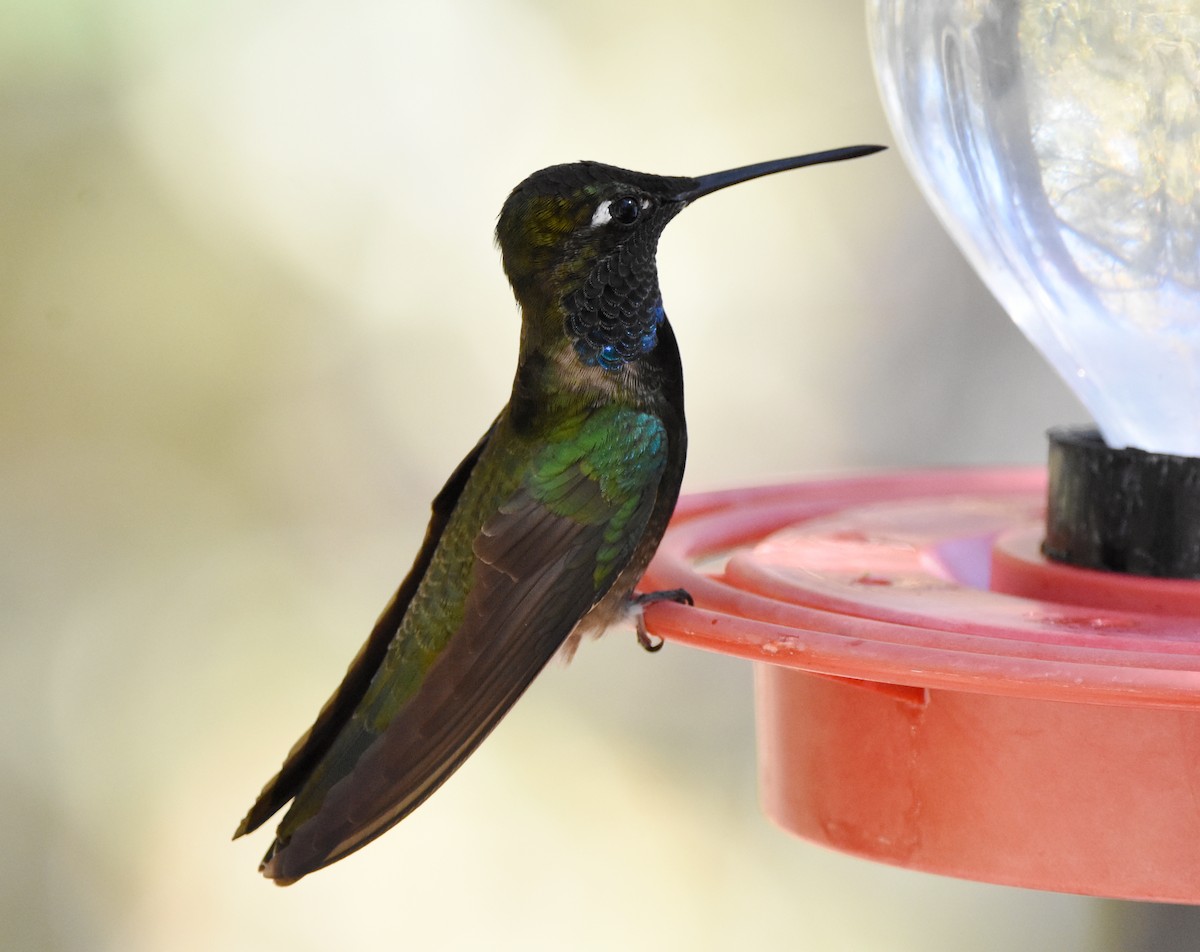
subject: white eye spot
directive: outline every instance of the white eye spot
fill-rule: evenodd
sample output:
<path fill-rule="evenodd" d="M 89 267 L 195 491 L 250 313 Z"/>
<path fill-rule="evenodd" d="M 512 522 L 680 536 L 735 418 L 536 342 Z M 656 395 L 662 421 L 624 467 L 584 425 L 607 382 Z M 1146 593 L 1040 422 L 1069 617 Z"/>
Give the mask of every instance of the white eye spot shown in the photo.
<path fill-rule="evenodd" d="M 641 202 L 641 207 L 644 211 L 649 208 L 651 204 L 649 200 L 644 198 Z"/>
<path fill-rule="evenodd" d="M 611 200 L 605 200 L 598 205 L 592 217 L 591 222 L 591 227 L 598 227 L 606 224 L 611 221 L 611 214 L 610 210 Z"/>

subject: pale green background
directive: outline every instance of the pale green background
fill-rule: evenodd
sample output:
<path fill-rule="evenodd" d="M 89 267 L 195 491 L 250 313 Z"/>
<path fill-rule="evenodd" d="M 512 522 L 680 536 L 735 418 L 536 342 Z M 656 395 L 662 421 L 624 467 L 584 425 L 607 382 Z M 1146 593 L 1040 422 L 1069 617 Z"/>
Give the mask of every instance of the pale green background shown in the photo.
<path fill-rule="evenodd" d="M 475 758 L 425 807 L 366 851 L 285 891 L 254 873 L 268 834 L 230 844 L 234 824 L 337 681 L 416 549 L 433 492 L 507 397 L 519 324 L 490 235 L 506 191 L 535 167 L 587 157 L 657 173 L 696 174 L 781 155 L 890 138 L 875 96 L 860 9 L 853 2 L 534 2 L 3 0 L 0 28 L 0 947 L 17 950 L 542 949 L 1086 950 L 1123 948 L 1139 907 L 959 882 L 876 866 L 802 843 L 774 829 L 757 809 L 749 667 L 675 646 L 650 658 L 622 631 L 548 671 Z M 692 446 L 687 488 L 699 489 L 865 467 L 1041 461 L 1044 427 L 1084 415 L 971 274 L 918 197 L 896 151 L 860 161 L 784 175 L 710 197 L 670 226 L 660 252 L 662 284 L 687 367 Z"/>

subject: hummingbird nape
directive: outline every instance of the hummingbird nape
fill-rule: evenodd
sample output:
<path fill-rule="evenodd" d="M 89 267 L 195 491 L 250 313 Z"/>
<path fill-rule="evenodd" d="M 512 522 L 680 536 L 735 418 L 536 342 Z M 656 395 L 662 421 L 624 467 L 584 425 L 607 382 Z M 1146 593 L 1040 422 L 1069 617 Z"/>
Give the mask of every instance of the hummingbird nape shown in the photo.
<path fill-rule="evenodd" d="M 633 593 L 662 536 L 678 498 L 687 453 L 682 370 L 674 333 L 663 309 L 656 268 L 657 241 L 667 223 L 690 202 L 723 187 L 780 171 L 871 154 L 881 146 L 858 146 L 753 165 L 696 178 L 652 176 L 589 161 L 543 168 L 515 188 L 501 209 L 496 232 L 504 267 L 522 312 L 519 358 L 511 398 L 432 503 L 432 517 L 415 562 L 341 683 L 237 829 L 235 837 L 253 831 L 291 800 L 260 870 L 285 885 L 362 847 L 415 809 L 472 753 L 557 651 L 573 652 L 581 637 L 633 615 L 642 645 L 652 647 L 640 620 L 641 606 L 664 598 L 691 602 L 685 591 Z"/>

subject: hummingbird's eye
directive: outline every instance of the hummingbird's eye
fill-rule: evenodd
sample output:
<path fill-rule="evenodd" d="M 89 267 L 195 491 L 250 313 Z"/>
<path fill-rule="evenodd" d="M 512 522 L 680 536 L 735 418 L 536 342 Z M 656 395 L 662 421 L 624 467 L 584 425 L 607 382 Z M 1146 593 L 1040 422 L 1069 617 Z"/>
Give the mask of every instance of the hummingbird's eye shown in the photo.
<path fill-rule="evenodd" d="M 649 208 L 651 204 L 650 200 L 645 198 L 639 199 L 633 196 L 623 196 L 616 199 L 602 201 L 595 210 L 590 223 L 592 227 L 599 227 L 614 222 L 623 225 L 632 225 L 639 217 L 641 212 Z"/>
<path fill-rule="evenodd" d="M 610 209 L 611 219 L 619 223 L 626 225 L 634 223 L 640 215 L 642 204 L 635 197 L 626 196 L 617 199 L 612 202 Z"/>

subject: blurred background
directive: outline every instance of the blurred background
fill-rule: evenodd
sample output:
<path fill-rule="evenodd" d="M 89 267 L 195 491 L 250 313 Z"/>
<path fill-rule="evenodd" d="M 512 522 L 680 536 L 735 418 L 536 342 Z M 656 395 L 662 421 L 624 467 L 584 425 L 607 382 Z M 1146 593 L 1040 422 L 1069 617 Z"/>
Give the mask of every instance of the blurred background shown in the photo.
<path fill-rule="evenodd" d="M 875 92 L 858 4 L 707 0 L 609 3 L 208 0 L 7 0 L 0 10 L 0 774 L 0 948 L 19 950 L 319 950 L 342 948 L 1033 950 L 1176 948 L 1147 936 L 1180 928 L 1185 912 L 967 883 L 872 865 L 799 842 L 770 826 L 757 807 L 749 666 L 674 646 L 649 658 L 625 631 L 584 647 L 571 667 L 552 666 L 473 759 L 421 810 L 367 850 L 284 891 L 254 872 L 270 834 L 228 842 L 236 823 L 335 685 L 416 551 L 433 494 L 508 396 L 520 323 L 491 239 L 507 191 L 534 168 L 585 157 L 664 174 L 693 174 L 827 147 L 890 140 Z M 1086 416 L 987 294 L 921 202 L 896 152 L 767 179 L 704 200 L 668 229 L 659 254 L 662 286 L 688 369 L 691 491 L 812 474 L 899 466 L 1042 462 L 1044 428 Z"/>

